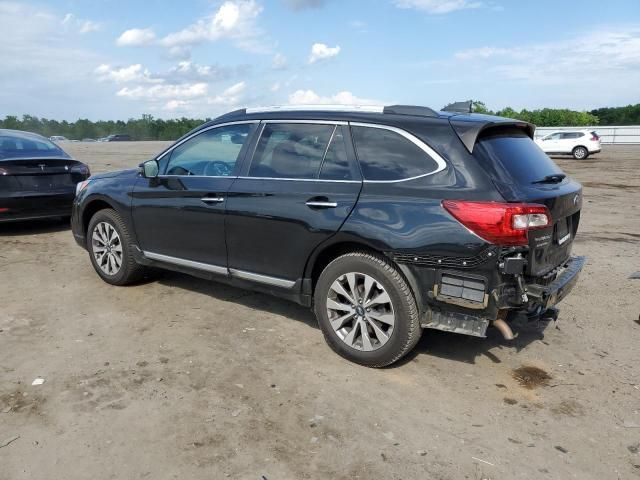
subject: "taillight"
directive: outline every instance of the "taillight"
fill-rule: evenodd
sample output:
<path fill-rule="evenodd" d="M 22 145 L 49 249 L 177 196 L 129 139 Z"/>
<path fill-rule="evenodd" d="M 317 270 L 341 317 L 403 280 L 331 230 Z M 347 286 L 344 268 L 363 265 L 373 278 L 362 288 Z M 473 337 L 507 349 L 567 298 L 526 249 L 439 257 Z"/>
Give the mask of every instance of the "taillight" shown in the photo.
<path fill-rule="evenodd" d="M 518 203 L 482 202 L 449 200 L 443 200 L 442 205 L 451 215 L 475 234 L 493 244 L 512 246 L 528 245 L 528 230 L 544 228 L 552 225 L 551 213 L 545 205 Z"/>
<path fill-rule="evenodd" d="M 0 168 L 0 176 L 5 176 L 9 174 L 9 171 L 8 170 L 4 168 Z"/>
<path fill-rule="evenodd" d="M 593 133 L 592 134 L 591 141 L 597 141 L 599 140 L 599 136 L 597 134 Z"/>

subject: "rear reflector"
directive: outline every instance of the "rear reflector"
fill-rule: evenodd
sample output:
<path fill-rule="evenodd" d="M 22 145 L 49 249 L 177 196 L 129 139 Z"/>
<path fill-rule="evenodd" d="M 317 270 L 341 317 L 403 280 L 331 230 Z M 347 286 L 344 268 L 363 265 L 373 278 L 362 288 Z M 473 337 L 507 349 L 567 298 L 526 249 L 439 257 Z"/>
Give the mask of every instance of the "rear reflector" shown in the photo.
<path fill-rule="evenodd" d="M 11 209 L 4 207 L 0 207 L 0 213 L 5 213 L 9 211 Z"/>
<path fill-rule="evenodd" d="M 536 204 L 462 201 L 452 200 L 446 200 L 441 203 L 451 215 L 475 234 L 493 244 L 511 246 L 528 245 L 528 230 L 544 228 L 553 225 L 550 213 L 546 206 Z"/>

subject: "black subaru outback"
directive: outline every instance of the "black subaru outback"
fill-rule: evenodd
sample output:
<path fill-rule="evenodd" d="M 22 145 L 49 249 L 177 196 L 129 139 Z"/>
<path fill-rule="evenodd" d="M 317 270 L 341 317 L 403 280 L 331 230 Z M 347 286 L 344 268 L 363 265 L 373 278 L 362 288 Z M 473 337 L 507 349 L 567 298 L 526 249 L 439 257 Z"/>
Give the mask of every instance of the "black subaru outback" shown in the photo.
<path fill-rule="evenodd" d="M 126 285 L 140 279 L 148 266 L 166 268 L 283 297 L 313 308 L 327 342 L 337 353 L 357 363 L 377 367 L 392 364 L 412 349 L 425 327 L 483 337 L 491 324 L 508 339 L 514 338 L 509 323 L 514 317 L 551 318 L 557 314 L 554 306 L 574 287 L 585 260 L 569 254 L 578 226 L 582 201 L 581 185 L 565 175 L 533 142 L 534 126 L 520 121 L 483 115 L 437 112 L 422 106 L 324 107 L 244 109 L 228 113 L 194 130 L 138 169 L 95 175 L 78 186 L 72 222 L 76 242 L 87 250 L 97 274 L 110 285 Z"/>

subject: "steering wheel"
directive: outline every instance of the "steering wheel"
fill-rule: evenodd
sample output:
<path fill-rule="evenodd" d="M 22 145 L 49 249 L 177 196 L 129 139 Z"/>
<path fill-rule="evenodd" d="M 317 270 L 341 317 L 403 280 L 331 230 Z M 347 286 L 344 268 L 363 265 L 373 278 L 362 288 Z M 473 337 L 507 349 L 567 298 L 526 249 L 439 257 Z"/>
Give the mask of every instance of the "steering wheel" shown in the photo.
<path fill-rule="evenodd" d="M 232 171 L 230 167 L 226 162 L 220 161 L 211 161 L 206 164 L 204 169 L 203 176 L 227 176 L 231 175 Z"/>

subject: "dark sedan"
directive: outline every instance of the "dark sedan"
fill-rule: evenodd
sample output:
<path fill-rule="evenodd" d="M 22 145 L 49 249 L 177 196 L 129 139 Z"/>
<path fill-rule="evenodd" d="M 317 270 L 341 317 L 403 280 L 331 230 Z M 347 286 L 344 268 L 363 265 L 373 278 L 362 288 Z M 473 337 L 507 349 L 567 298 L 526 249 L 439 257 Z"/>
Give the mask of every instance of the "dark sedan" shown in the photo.
<path fill-rule="evenodd" d="M 90 174 L 88 166 L 73 159 L 57 145 L 44 137 L 30 132 L 0 129 L 0 222 L 52 217 L 69 217 L 75 193 L 76 184 L 88 178 Z"/>

